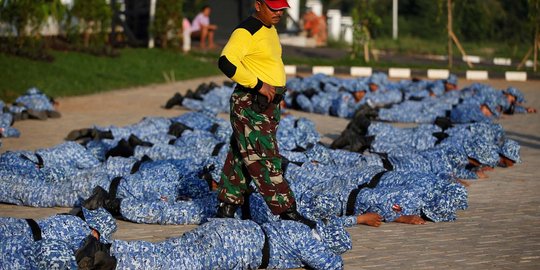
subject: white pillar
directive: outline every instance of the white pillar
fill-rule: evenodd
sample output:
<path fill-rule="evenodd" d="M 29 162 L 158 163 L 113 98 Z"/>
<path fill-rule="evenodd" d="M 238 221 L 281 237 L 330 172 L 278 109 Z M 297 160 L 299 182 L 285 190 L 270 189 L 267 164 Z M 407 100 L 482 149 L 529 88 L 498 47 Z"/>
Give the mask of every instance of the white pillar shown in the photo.
<path fill-rule="evenodd" d="M 157 0 L 151 0 L 150 3 L 150 27 L 148 28 L 152 28 L 151 26 L 153 25 L 154 21 L 156 8 L 156 4 Z M 155 44 L 154 43 L 154 38 L 152 33 L 150 31 L 149 34 L 148 48 L 154 48 Z"/>
<path fill-rule="evenodd" d="M 298 0 L 288 0 L 288 1 L 290 8 L 287 9 L 288 15 L 289 13 L 290 18 L 287 18 L 287 30 L 293 30 L 295 26 L 293 20 L 299 23 L 300 17 L 300 1 Z M 303 29 L 299 29 L 297 30 L 301 30 Z"/>
<path fill-rule="evenodd" d="M 341 36 L 340 37 L 341 31 L 341 11 L 336 9 L 329 9 L 327 13 L 327 20 L 329 35 L 330 39 L 336 40 L 340 40 Z"/>
<path fill-rule="evenodd" d="M 311 8 L 312 11 L 318 16 L 322 16 L 323 14 L 323 6 L 320 0 L 308 0 L 306 4 L 306 7 Z"/>
<path fill-rule="evenodd" d="M 352 43 L 353 39 L 353 21 L 351 16 L 343 16 L 341 19 L 341 24 L 343 35 L 343 40 L 347 42 L 348 43 Z"/>
<path fill-rule="evenodd" d="M 393 0 L 393 30 L 392 35 L 394 40 L 396 40 L 398 37 L 398 0 Z"/>

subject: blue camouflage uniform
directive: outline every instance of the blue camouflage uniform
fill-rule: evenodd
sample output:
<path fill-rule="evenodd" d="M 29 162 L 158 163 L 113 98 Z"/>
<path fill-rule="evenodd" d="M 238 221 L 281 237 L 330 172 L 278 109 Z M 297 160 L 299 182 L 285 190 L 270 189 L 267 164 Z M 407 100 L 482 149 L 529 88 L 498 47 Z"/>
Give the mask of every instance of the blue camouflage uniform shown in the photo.
<path fill-rule="evenodd" d="M 216 114 L 219 113 L 229 113 L 229 100 L 232 93 L 235 87 L 220 86 L 222 87 L 217 87 L 211 90 L 206 94 L 202 96 L 203 100 L 200 100 L 188 98 L 184 98 L 181 105 L 193 111 L 200 111 L 206 109 L 211 111 Z"/>
<path fill-rule="evenodd" d="M 13 118 L 12 114 L 8 113 L 0 113 L 0 138 L 15 137 L 19 137 L 21 132 L 17 129 L 12 127 Z M 1 107 L 0 110 L 1 112 Z"/>
<path fill-rule="evenodd" d="M 3 255 L 0 261 L 0 269 L 78 269 L 74 254 L 76 250 L 80 248 L 91 231 L 92 228 L 99 232 L 100 240 L 106 243 L 110 241 L 112 235 L 116 230 L 116 223 L 113 217 L 104 209 L 88 210 L 83 208 L 83 219 L 79 217 L 71 215 L 55 215 L 35 222 L 39 229 L 36 236 L 32 231 L 28 221 L 23 219 L 9 218 L 0 218 L 0 251 Z"/>
<path fill-rule="evenodd" d="M 435 132 L 439 132 L 442 130 L 437 126 L 429 124 L 424 124 L 411 128 L 399 128 L 389 124 L 377 122 L 370 123 L 367 136 L 376 136 L 370 147 L 376 152 L 382 152 L 387 153 L 397 148 L 424 150 L 433 147 L 437 140 L 432 134 Z"/>
<path fill-rule="evenodd" d="M 15 104 L 24 107 L 25 110 L 29 110 L 29 109 L 37 111 L 55 111 L 54 105 L 51 101 L 49 97 L 42 93 L 39 89 L 35 88 L 29 88 L 25 94 L 20 96 L 15 100 Z M 19 111 L 14 111 L 17 112 Z"/>
<path fill-rule="evenodd" d="M 163 160 L 143 163 L 137 173 L 124 176 L 118 185 L 116 193 L 112 195 L 121 199 L 120 206 L 120 213 L 125 219 L 139 223 L 182 224 L 198 224 L 215 215 L 218 203 L 216 194 L 209 191 L 208 184 L 197 176 L 202 167 L 192 160 Z"/>
<path fill-rule="evenodd" d="M 340 220 L 333 220 L 325 224 L 321 223 L 317 231 L 312 231 L 306 225 L 292 221 L 281 221 L 264 224 L 260 226 L 250 220 L 226 219 L 213 219 L 178 238 L 172 238 L 160 243 L 152 243 L 141 241 L 128 242 L 117 240 L 112 243 L 111 254 L 117 258 L 117 269 L 169 269 L 173 268 L 190 269 L 256 269 L 261 265 L 263 258 L 263 248 L 267 239 L 269 254 L 267 269 L 274 269 L 294 268 L 308 266 L 314 269 L 343 269 L 343 263 L 340 254 L 352 248 L 350 237 L 344 229 L 344 223 Z"/>

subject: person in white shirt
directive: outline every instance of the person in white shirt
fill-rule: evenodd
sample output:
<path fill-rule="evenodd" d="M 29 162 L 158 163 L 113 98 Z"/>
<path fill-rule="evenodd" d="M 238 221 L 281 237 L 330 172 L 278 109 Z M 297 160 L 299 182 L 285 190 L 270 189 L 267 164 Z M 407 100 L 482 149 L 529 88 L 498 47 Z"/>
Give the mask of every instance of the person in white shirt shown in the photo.
<path fill-rule="evenodd" d="M 211 48 L 209 49 L 215 48 L 214 39 L 214 33 L 217 29 L 217 26 L 213 24 L 210 24 L 210 18 L 209 18 L 211 11 L 211 7 L 208 5 L 204 5 L 201 11 L 194 19 L 191 24 L 191 38 L 200 38 L 200 46 L 202 49 Z M 206 41 L 208 41 L 208 48 L 206 42 Z"/>

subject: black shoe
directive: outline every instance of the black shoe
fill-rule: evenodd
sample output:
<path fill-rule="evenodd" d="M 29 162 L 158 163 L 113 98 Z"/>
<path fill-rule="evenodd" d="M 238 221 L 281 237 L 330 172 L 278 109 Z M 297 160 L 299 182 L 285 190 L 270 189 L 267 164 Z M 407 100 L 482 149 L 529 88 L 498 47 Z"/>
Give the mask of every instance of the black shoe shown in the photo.
<path fill-rule="evenodd" d="M 98 186 L 94 188 L 91 196 L 83 202 L 82 206 L 90 210 L 94 210 L 101 207 L 104 207 L 106 201 L 109 197 L 109 193 L 100 186 Z"/>
<path fill-rule="evenodd" d="M 105 153 L 106 158 L 113 156 L 129 157 L 133 156 L 134 152 L 134 148 L 124 139 L 121 139 L 115 147 L 106 152 L 106 155 Z"/>
<path fill-rule="evenodd" d="M 114 139 L 114 137 L 111 131 L 101 131 L 96 129 L 92 129 L 91 132 L 91 136 L 94 140 L 109 139 Z"/>
<path fill-rule="evenodd" d="M 176 105 L 181 106 L 182 104 L 183 98 L 180 93 L 178 93 L 178 92 L 174 94 L 172 98 L 169 99 L 166 103 L 164 107 L 166 109 L 170 109 L 174 106 Z"/>
<path fill-rule="evenodd" d="M 186 130 L 193 130 L 193 129 L 179 122 L 173 122 L 169 127 L 168 133 L 166 134 L 172 135 L 176 137 L 180 137 L 182 133 Z"/>
<path fill-rule="evenodd" d="M 20 121 L 29 119 L 29 117 L 28 112 L 24 111 L 20 113 L 17 113 L 13 114 L 13 120 L 16 121 Z"/>
<path fill-rule="evenodd" d="M 280 214 L 280 218 L 284 220 L 290 220 L 300 222 L 304 224 L 313 229 L 316 227 L 316 222 L 315 222 L 304 217 L 297 211 L 296 206 L 292 206 L 291 208 Z"/>
<path fill-rule="evenodd" d="M 117 262 L 116 258 L 110 255 L 110 253 L 103 251 L 100 250 L 95 253 L 93 269 L 108 270 L 112 270 L 116 269 L 116 266 Z"/>
<path fill-rule="evenodd" d="M 74 141 L 85 138 L 89 138 L 92 136 L 91 132 L 92 130 L 87 128 L 85 129 L 72 130 L 68 135 L 67 134 L 66 140 L 70 141 Z"/>
<path fill-rule="evenodd" d="M 108 199 L 105 201 L 104 208 L 112 215 L 116 217 L 122 216 L 121 215 L 120 209 L 121 203 L 121 198 L 115 198 L 113 199 Z"/>
<path fill-rule="evenodd" d="M 184 96 L 184 98 L 195 99 L 194 96 L 195 93 L 190 89 L 189 88 L 187 92 Z"/>
<path fill-rule="evenodd" d="M 110 249 L 111 245 L 102 243 L 92 235 L 86 236 L 86 238 L 81 248 L 80 248 L 75 252 L 75 256 L 79 269 L 115 269 L 116 265 L 116 259 L 110 255 Z"/>
<path fill-rule="evenodd" d="M 55 111 L 48 111 L 46 112 L 48 117 L 51 118 L 60 118 L 61 116 L 61 114 L 59 112 Z"/>
<path fill-rule="evenodd" d="M 223 202 L 221 202 L 218 208 L 217 212 L 216 217 L 221 218 L 234 218 L 235 213 L 239 206 L 239 205 L 232 204 Z"/>
<path fill-rule="evenodd" d="M 27 111 L 30 119 L 46 120 L 48 118 L 47 113 L 46 111 L 38 111 L 30 109 L 28 110 Z"/>
<path fill-rule="evenodd" d="M 129 138 L 128 137 L 128 142 L 132 147 L 139 146 L 152 147 L 153 145 L 152 143 L 148 142 L 142 140 L 136 136 L 132 134 L 131 134 Z"/>

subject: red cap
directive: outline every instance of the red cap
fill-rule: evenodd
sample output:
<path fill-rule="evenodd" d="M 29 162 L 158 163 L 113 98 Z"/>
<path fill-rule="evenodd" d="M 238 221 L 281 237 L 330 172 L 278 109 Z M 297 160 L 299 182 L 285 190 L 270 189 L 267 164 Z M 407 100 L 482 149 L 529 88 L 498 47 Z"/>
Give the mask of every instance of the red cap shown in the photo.
<path fill-rule="evenodd" d="M 288 8 L 290 7 L 286 0 L 263 0 L 271 9 L 275 10 L 279 10 L 283 9 Z"/>

